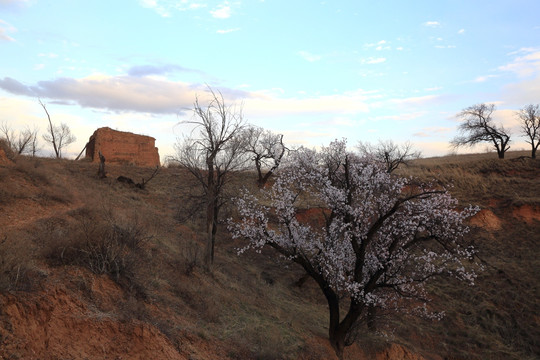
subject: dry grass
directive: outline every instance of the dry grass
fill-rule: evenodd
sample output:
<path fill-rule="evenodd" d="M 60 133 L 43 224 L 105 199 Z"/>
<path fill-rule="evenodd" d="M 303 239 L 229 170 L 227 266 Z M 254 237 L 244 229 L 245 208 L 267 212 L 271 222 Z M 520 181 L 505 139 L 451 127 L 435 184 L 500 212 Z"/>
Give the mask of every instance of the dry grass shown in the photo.
<path fill-rule="evenodd" d="M 493 154 L 483 154 L 465 155 L 436 158 L 420 159 L 411 162 L 409 166 L 400 168 L 397 173 L 408 176 L 413 176 L 428 180 L 434 180 L 443 184 L 453 184 L 451 191 L 459 200 L 486 205 L 492 200 L 508 202 L 514 205 L 533 204 L 540 204 L 540 190 L 538 186 L 540 170 L 540 161 L 524 157 L 525 152 L 509 152 L 504 160 L 493 158 Z"/>
<path fill-rule="evenodd" d="M 539 312 L 538 299 L 540 295 L 537 275 L 540 271 L 538 248 L 540 221 L 526 222 L 512 215 L 515 208 L 526 204 L 540 206 L 540 161 L 522 157 L 525 153 L 509 153 L 506 160 L 494 159 L 492 154 L 483 154 L 416 160 L 409 167 L 398 170 L 403 174 L 412 175 L 455 185 L 450 191 L 464 203 L 478 204 L 494 212 L 503 222 L 502 230 L 489 232 L 481 228 L 475 228 L 470 236 L 479 251 L 478 255 L 485 265 L 485 270 L 481 272 L 474 287 L 466 287 L 450 279 L 443 279 L 431 285 L 430 289 L 435 298 L 433 306 L 446 311 L 446 316 L 441 322 L 431 323 L 414 321 L 397 327 L 400 339 L 419 351 L 434 354 L 448 354 L 449 359 L 535 359 L 540 353 L 540 334 L 537 317 L 533 315 Z"/>
<path fill-rule="evenodd" d="M 121 175 L 129 177 L 137 182 L 151 174 L 153 169 L 124 166 L 107 166 L 108 178 L 98 179 L 96 164 L 49 159 L 35 159 L 18 157 L 15 166 L 0 168 L 0 209 L 10 210 L 11 216 L 27 217 L 22 225 L 0 234 L 6 241 L 0 244 L 0 291 L 30 290 L 47 286 L 48 282 L 63 281 L 69 283 L 74 294 L 99 310 L 101 316 L 115 317 L 123 321 L 135 319 L 153 324 L 183 350 L 186 338 L 220 344 L 230 359 L 294 359 L 300 357 L 315 359 L 326 356 L 306 347 L 306 338 L 325 338 L 327 329 L 327 305 L 317 286 L 309 279 L 301 288 L 294 284 L 303 276 L 303 272 L 266 250 L 261 254 L 249 253 L 239 257 L 235 250 L 244 244 L 229 237 L 224 226 L 220 226 L 216 247 L 216 263 L 212 272 L 207 272 L 200 266 L 204 244 L 204 215 L 185 205 L 199 192 L 192 178 L 181 168 L 165 168 L 142 190 L 117 182 L 116 178 Z M 540 222 L 527 223 L 512 216 L 512 208 L 525 204 L 540 205 L 539 180 L 540 162 L 518 157 L 511 152 L 508 159 L 501 161 L 488 154 L 417 160 L 398 172 L 454 185 L 452 192 L 464 203 L 479 204 L 494 211 L 504 224 L 503 230 L 492 232 L 477 228 L 472 235 L 487 266 L 474 287 L 466 287 L 447 278 L 429 285 L 434 298 L 432 307 L 446 311 L 447 315 L 440 323 L 398 316 L 380 324 L 385 336 L 363 333 L 358 343 L 369 353 L 380 351 L 388 341 L 401 343 L 428 357 L 436 355 L 448 359 L 534 359 L 540 352 L 538 322 L 540 296 L 537 275 L 540 271 L 538 248 Z M 84 244 L 99 244 L 99 239 L 114 240 L 111 244 L 128 265 L 122 273 L 110 268 L 104 272 L 120 283 L 123 295 L 107 306 L 92 292 L 93 266 L 81 254 L 88 250 Z M 132 235 L 139 231 L 144 239 L 136 251 L 123 240 L 116 238 L 114 225 Z M 256 174 L 242 174 L 233 179 L 231 189 L 236 190 L 245 185 L 256 190 Z M 66 268 L 60 279 L 54 269 Z M 29 207 L 40 211 L 29 212 Z"/>

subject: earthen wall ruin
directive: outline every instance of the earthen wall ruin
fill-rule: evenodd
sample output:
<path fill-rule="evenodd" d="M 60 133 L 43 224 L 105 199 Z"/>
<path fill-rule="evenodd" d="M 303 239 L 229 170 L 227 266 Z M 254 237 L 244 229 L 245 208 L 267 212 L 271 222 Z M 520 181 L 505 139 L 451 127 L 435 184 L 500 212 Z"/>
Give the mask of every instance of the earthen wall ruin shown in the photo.
<path fill-rule="evenodd" d="M 118 164 L 128 164 L 137 166 L 150 167 L 158 166 L 160 162 L 158 150 L 155 146 L 155 138 L 148 136 L 119 131 L 105 127 L 97 129 L 90 138 L 86 148 L 86 157 L 91 159 L 94 162 L 99 162 L 99 150 L 103 154 L 107 163 Z"/>

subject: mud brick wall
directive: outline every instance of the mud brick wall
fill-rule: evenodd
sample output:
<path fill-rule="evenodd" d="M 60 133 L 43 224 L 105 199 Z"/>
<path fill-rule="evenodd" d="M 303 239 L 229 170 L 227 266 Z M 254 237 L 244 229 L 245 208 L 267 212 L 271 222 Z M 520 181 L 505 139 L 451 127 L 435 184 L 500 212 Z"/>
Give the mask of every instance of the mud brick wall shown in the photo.
<path fill-rule="evenodd" d="M 106 163 L 121 164 L 127 164 L 145 167 L 154 167 L 160 164 L 158 149 L 155 146 L 155 138 L 152 137 L 114 130 L 106 127 L 97 129 L 90 138 L 86 148 L 86 157 L 91 159 L 94 162 L 99 162 L 99 150 L 105 157 Z"/>

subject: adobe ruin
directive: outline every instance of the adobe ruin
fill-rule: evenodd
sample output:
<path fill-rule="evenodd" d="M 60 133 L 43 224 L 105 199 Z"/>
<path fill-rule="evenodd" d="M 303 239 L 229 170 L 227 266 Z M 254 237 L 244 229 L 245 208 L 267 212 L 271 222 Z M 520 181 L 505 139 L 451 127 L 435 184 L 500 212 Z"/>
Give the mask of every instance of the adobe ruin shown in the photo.
<path fill-rule="evenodd" d="M 108 164 L 126 164 L 144 167 L 155 167 L 160 165 L 160 160 L 158 150 L 155 146 L 155 138 L 148 136 L 135 134 L 128 132 L 114 130 L 107 127 L 103 127 L 96 130 L 89 140 L 86 146 L 86 158 L 90 158 L 92 162 L 99 162 L 99 152 L 101 151 Z"/>

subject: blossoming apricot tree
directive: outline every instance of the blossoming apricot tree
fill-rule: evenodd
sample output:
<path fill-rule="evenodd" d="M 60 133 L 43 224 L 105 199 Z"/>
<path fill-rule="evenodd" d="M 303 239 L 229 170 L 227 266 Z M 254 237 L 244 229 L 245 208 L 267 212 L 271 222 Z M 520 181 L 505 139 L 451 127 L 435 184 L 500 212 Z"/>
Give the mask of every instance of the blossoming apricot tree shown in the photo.
<path fill-rule="evenodd" d="M 248 239 L 249 243 L 240 252 L 269 245 L 287 258 L 301 266 L 316 282 L 324 294 L 329 306 L 329 340 L 339 358 L 343 357 L 344 348 L 354 342 L 358 323 L 370 306 L 389 308 L 398 306 L 403 298 L 425 299 L 424 283 L 435 276 L 445 273 L 473 284 L 475 274 L 466 261 L 473 257 L 474 249 L 464 245 L 464 235 L 469 231 L 463 220 L 477 212 L 475 208 L 456 209 L 457 202 L 444 188 L 417 183 L 412 179 L 389 174 L 383 164 L 373 159 L 361 158 L 346 151 L 346 140 L 332 142 L 320 152 L 303 148 L 293 152 L 270 189 L 262 189 L 256 196 L 245 191 L 236 201 L 240 217 L 239 221 L 230 223 L 230 228 L 234 237 Z M 325 224 L 319 227 L 298 221 L 297 210 L 308 207 L 320 208 Z M 349 306 L 343 317 L 340 311 L 345 297 Z"/>

